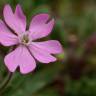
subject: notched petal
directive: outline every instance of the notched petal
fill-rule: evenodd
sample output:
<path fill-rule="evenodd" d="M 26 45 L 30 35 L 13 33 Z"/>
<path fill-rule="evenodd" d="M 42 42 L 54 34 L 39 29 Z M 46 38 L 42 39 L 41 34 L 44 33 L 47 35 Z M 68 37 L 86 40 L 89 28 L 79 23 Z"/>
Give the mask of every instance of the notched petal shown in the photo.
<path fill-rule="evenodd" d="M 30 25 L 29 29 L 29 33 L 33 40 L 39 39 L 44 37 L 48 36 L 51 32 L 55 23 L 55 20 L 54 19 L 50 19 L 50 16 L 47 14 L 41 14 L 37 15 L 34 17 L 33 18 Z"/>

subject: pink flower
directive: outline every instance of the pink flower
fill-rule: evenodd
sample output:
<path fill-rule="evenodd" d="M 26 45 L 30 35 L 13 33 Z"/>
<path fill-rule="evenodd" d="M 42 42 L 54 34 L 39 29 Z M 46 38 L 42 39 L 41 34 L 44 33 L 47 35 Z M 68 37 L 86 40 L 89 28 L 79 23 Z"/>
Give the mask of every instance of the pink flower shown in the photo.
<path fill-rule="evenodd" d="M 10 5 L 6 5 L 4 8 L 3 15 L 4 13 L 4 19 L 6 23 L 6 25 L 1 19 L 0 22 L 0 41 L 3 46 L 11 46 L 15 45 L 16 47 L 16 49 L 15 49 L 6 56 L 5 57 L 4 61 L 6 66 L 8 67 L 9 71 L 14 72 L 17 68 L 18 67 L 20 68 L 20 72 L 23 74 L 29 73 L 29 72 L 33 71 L 36 67 L 36 60 L 43 63 L 48 63 L 56 61 L 56 58 L 51 54 L 57 54 L 62 52 L 62 48 L 59 42 L 55 40 L 50 40 L 42 42 L 38 42 L 34 40 L 36 40 L 44 37 L 49 35 L 51 32 L 53 28 L 54 23 L 54 19 L 50 20 L 49 19 L 49 15 L 47 14 L 39 14 L 33 17 L 33 18 L 30 25 L 28 30 L 26 30 L 26 18 L 19 4 L 18 6 L 17 4 L 15 12 L 13 13 L 11 8 Z"/>

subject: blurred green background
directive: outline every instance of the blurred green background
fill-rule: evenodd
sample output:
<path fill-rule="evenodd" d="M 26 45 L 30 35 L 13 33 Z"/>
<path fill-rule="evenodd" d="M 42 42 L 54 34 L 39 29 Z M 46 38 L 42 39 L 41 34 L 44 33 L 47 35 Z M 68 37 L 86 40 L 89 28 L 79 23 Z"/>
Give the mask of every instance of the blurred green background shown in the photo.
<path fill-rule="evenodd" d="M 55 18 L 56 22 L 54 29 L 51 35 L 44 39 L 56 39 L 60 41 L 64 49 L 64 55 L 63 53 L 57 56 L 58 60 L 57 62 L 46 65 L 44 64 L 37 64 L 37 68 L 34 72 L 27 75 L 22 75 L 18 72 L 15 72 L 13 77 L 1 96 L 96 96 L 96 32 L 96 0 L 0 0 L 0 18 L 4 18 L 2 12 L 5 4 L 9 3 L 12 7 L 14 9 L 18 3 L 22 6 L 24 13 L 26 14 L 28 25 L 33 15 L 35 15 L 38 13 L 47 13 L 51 15 L 51 16 Z M 8 72 L 7 71 L 3 61 L 3 59 L 0 55 L 0 85 L 6 77 Z M 0 46 L 0 50 L 6 55 L 9 49 L 2 46 Z"/>

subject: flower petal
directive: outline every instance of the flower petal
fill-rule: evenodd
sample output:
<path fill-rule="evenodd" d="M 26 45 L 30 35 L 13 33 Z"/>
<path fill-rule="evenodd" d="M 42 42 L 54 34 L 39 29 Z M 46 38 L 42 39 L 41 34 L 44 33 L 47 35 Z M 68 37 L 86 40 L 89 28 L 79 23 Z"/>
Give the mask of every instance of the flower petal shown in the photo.
<path fill-rule="evenodd" d="M 18 22 L 22 23 L 21 26 L 24 31 L 26 30 L 26 17 L 23 12 L 20 5 L 19 4 L 16 6 L 15 15 L 19 21 Z M 20 25 L 19 24 L 19 26 L 20 26 Z"/>
<path fill-rule="evenodd" d="M 16 35 L 12 34 L 12 32 L 10 31 L 2 20 L 0 20 L 0 43 L 5 46 L 10 46 L 18 44 L 18 40 L 19 41 Z"/>
<path fill-rule="evenodd" d="M 14 30 L 17 34 L 19 34 L 25 31 L 25 29 L 24 25 L 22 21 L 24 19 L 23 15 L 21 18 L 21 13 L 20 8 L 17 7 L 19 6 L 17 6 L 15 14 L 13 14 L 12 10 L 10 6 L 11 5 L 6 4 L 8 5 L 5 5 L 4 10 L 3 12 L 5 21 L 10 28 Z M 17 9 L 19 9 L 19 13 L 18 10 Z M 18 14 L 18 15 L 17 16 L 17 14 Z M 23 17 L 23 18 L 22 19 L 22 17 Z"/>
<path fill-rule="evenodd" d="M 34 59 L 29 52 L 25 46 L 21 46 L 17 47 L 14 51 L 10 53 L 6 56 L 4 62 L 5 60 L 5 64 L 11 72 L 14 72 L 18 66 L 20 67 L 20 71 L 23 75 L 24 74 L 28 73 L 34 70 L 36 66 L 36 63 Z"/>
<path fill-rule="evenodd" d="M 34 40 L 45 37 L 45 36 L 49 35 L 53 28 L 54 24 L 54 19 L 50 20 L 48 19 L 50 19 L 48 14 L 38 14 L 40 15 L 36 15 L 35 18 L 34 16 L 32 20 L 29 28 L 30 34 L 31 35 L 33 40 Z M 49 20 L 49 21 L 48 22 L 48 20 Z"/>
<path fill-rule="evenodd" d="M 34 45 L 38 47 L 40 49 L 45 50 L 43 51 L 48 52 L 52 54 L 58 54 L 63 52 L 63 50 L 61 44 L 60 45 L 59 41 L 55 40 L 48 40 L 50 41 L 38 42 L 34 42 Z"/>
<path fill-rule="evenodd" d="M 56 58 L 48 53 L 48 52 L 43 51 L 45 50 L 40 49 L 36 46 L 34 44 L 31 44 L 30 46 L 29 44 L 29 48 L 34 57 L 40 62 L 43 63 L 48 63 L 56 61 Z"/>

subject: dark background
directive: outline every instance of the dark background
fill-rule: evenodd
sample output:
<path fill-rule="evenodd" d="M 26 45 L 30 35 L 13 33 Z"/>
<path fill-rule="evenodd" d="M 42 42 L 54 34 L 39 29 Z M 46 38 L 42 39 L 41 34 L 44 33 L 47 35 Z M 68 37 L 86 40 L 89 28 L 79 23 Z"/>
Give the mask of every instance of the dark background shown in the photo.
<path fill-rule="evenodd" d="M 29 23 L 32 17 L 33 16 L 39 13 L 47 13 L 54 17 L 56 21 L 56 22 L 55 26 L 51 35 L 44 39 L 56 39 L 60 41 L 64 49 L 64 53 L 61 54 L 57 56 L 58 60 L 57 62 L 53 63 L 47 65 L 38 63 L 37 66 L 36 70 L 34 72 L 27 75 L 21 75 L 17 70 L 15 73 L 7 87 L 1 96 L 96 96 L 96 0 L 0 0 L 0 16 L 1 20 L 3 17 L 3 13 L 2 15 L 3 9 L 5 4 L 9 3 L 12 7 L 14 10 L 18 3 L 22 6 L 23 10 L 26 15 L 27 19 L 27 23 L 29 26 Z M 0 83 L 1 85 L 3 81 L 6 77 L 8 72 L 3 62 L 2 54 L 1 53 L 0 60 Z M 2 46 L 0 46 L 0 50 L 5 54 L 7 54 L 10 48 L 6 48 Z"/>

